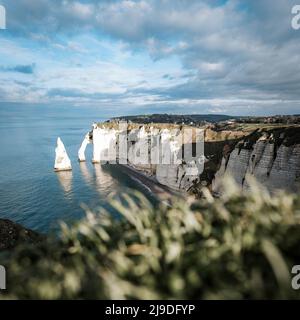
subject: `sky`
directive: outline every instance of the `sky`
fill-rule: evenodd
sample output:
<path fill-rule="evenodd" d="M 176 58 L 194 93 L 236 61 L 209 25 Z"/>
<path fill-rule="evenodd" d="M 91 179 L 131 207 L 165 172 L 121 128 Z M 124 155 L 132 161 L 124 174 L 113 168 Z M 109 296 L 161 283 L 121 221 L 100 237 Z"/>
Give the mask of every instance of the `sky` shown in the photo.
<path fill-rule="evenodd" d="M 7 103 L 60 105 L 79 106 L 96 106 L 115 115 L 150 113 L 205 113 L 245 115 L 300 114 L 300 30 L 295 30 L 291 27 L 293 0 L 148 0 L 74 0 L 0 0 L 6 11 L 7 29 L 0 31 L 0 104 Z"/>

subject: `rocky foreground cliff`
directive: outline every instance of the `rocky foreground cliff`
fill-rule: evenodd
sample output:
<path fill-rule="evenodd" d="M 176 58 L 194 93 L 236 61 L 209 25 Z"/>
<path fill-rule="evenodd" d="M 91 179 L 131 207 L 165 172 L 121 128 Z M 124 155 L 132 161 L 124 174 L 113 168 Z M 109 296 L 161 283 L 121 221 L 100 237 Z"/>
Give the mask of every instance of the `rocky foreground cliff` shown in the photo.
<path fill-rule="evenodd" d="M 6 219 L 0 219 L 0 252 L 4 250 L 11 249 L 21 244 L 30 243 L 37 243 L 43 241 L 44 237 L 36 232 L 25 228 L 18 224 Z"/>
<path fill-rule="evenodd" d="M 209 187 L 213 192 L 220 193 L 221 191 L 219 184 L 225 174 L 230 174 L 241 187 L 248 188 L 247 181 L 247 176 L 253 176 L 264 186 L 271 191 L 282 189 L 293 192 L 299 191 L 300 187 L 300 126 L 296 125 L 279 126 L 259 125 L 244 126 L 246 125 L 220 131 L 213 126 L 203 126 L 204 154 L 201 159 L 196 159 L 189 161 L 183 158 L 180 164 L 152 164 L 134 163 L 127 159 L 130 166 L 154 179 L 161 184 L 177 190 L 199 194 L 203 186 Z M 136 144 L 141 137 L 150 143 L 146 152 L 149 158 L 155 146 L 150 135 L 153 128 L 157 130 L 156 134 L 162 141 L 167 135 L 170 142 L 171 157 L 177 157 L 189 144 L 194 148 L 197 143 L 192 138 L 189 142 L 179 143 L 177 139 L 184 129 L 196 127 L 168 124 L 130 124 L 127 130 L 128 135 L 127 140 L 128 154 L 136 152 Z M 117 123 L 101 123 L 94 127 L 92 138 L 94 146 L 94 162 L 100 162 L 99 155 L 107 149 L 112 150 L 118 150 L 118 141 L 117 137 L 120 132 L 116 128 Z M 203 161 L 203 169 L 200 173 L 195 170 L 197 163 Z"/>

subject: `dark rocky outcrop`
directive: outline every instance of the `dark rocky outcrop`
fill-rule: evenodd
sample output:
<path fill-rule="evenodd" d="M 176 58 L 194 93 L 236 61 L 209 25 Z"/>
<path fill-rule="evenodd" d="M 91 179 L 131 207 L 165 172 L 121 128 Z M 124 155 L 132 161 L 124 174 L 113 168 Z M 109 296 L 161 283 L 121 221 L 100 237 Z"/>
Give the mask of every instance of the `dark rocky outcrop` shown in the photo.
<path fill-rule="evenodd" d="M 38 233 L 34 231 L 25 228 L 20 225 L 9 220 L 4 219 L 0 219 L 0 251 L 11 249 L 20 244 L 25 243 L 37 243 L 42 241 L 44 237 Z"/>

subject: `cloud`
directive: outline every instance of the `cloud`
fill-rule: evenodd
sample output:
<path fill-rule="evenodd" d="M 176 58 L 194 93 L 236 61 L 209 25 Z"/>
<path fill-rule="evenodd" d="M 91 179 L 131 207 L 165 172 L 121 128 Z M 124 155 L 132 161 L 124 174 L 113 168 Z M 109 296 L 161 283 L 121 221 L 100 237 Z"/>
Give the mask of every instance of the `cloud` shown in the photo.
<path fill-rule="evenodd" d="M 236 111 L 249 113 L 264 106 L 268 112 L 279 112 L 281 104 L 283 110 L 295 111 L 299 106 L 300 94 L 300 33 L 291 28 L 291 9 L 294 4 L 294 0 L 263 0 L 259 1 L 247 0 L 162 0 L 116 0 L 106 1 L 78 0 L 74 1 L 62 0 L 22 0 L 16 1 L 4 0 L 8 15 L 8 29 L 6 34 L 17 42 L 26 40 L 48 50 L 44 50 L 45 58 L 38 57 L 39 72 L 43 74 L 38 79 L 43 81 L 43 88 L 38 96 L 44 99 L 64 99 L 94 103 L 108 99 L 112 104 L 129 102 L 141 106 L 147 105 L 165 110 L 172 106 L 178 110 L 180 104 L 191 107 L 215 110 Z M 28 74 L 34 74 L 34 67 L 22 62 L 6 71 Z M 104 39 L 113 43 L 112 47 L 117 48 L 112 54 L 97 42 Z M 114 63 L 101 64 L 101 72 L 96 61 L 100 57 Z M 89 34 L 89 41 L 79 41 L 78 36 Z M 74 69 L 74 65 L 81 66 L 86 75 Z M 116 92 L 111 95 L 111 86 Z M 91 68 L 87 61 L 95 65 Z M 50 59 L 59 61 L 55 63 Z"/>
<path fill-rule="evenodd" d="M 30 64 L 32 65 L 19 65 L 6 67 L 4 66 L 0 66 L 0 70 L 4 72 L 15 72 L 25 74 L 33 74 L 35 69 L 35 64 Z"/>
<path fill-rule="evenodd" d="M 118 98 L 122 97 L 122 95 L 117 93 L 106 93 L 92 92 L 88 93 L 83 91 L 81 91 L 75 88 L 70 88 L 66 89 L 60 88 L 53 88 L 47 92 L 48 97 L 74 98 L 87 99 L 91 99 L 99 101 L 100 100 Z"/>

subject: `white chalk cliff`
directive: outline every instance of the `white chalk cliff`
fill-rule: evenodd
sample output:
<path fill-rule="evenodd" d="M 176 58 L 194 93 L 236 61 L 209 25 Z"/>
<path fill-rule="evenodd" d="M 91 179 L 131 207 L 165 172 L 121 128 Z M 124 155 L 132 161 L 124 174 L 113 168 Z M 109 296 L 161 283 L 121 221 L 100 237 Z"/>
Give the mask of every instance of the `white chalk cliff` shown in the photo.
<path fill-rule="evenodd" d="M 163 126 L 152 127 L 145 125 L 130 126 L 124 141 L 118 145 L 121 132 L 109 126 L 95 124 L 93 128 L 93 163 L 108 162 L 115 160 L 119 163 L 127 164 L 155 179 L 156 181 L 173 189 L 186 191 L 201 188 L 201 185 L 207 185 L 212 187 L 212 191 L 219 192 L 220 182 L 225 173 L 230 173 L 238 184 L 244 188 L 249 188 L 246 177 L 254 176 L 260 183 L 271 191 L 278 189 L 283 189 L 297 193 L 300 189 L 300 155 L 299 128 L 281 128 L 274 130 L 268 130 L 254 131 L 249 133 L 241 131 L 231 131 L 221 132 L 205 129 L 205 150 L 197 153 L 196 159 L 186 158 L 185 151 L 195 142 L 194 137 L 187 141 L 182 138 L 182 129 L 170 129 Z M 126 153 L 119 153 L 121 147 L 126 149 Z M 201 174 L 203 168 L 199 163 L 205 164 L 203 174 Z"/>
<path fill-rule="evenodd" d="M 158 182 L 171 188 L 178 190 L 188 190 L 194 184 L 199 181 L 199 171 L 195 161 L 183 162 L 181 158 L 183 143 L 180 130 L 156 129 L 155 134 L 152 133 L 153 127 L 146 129 L 144 125 L 140 127 L 129 130 L 126 143 L 127 147 L 126 159 L 128 164 L 136 169 L 141 171 L 150 176 L 155 177 Z M 124 161 L 124 154 L 120 155 L 119 151 L 121 146 L 116 147 L 120 132 L 110 128 L 100 127 L 93 125 L 93 163 L 103 163 L 115 159 Z M 159 143 L 161 147 L 161 151 L 156 149 Z"/>
<path fill-rule="evenodd" d="M 86 161 L 85 152 L 87 146 L 90 142 L 90 140 L 89 133 L 87 133 L 84 139 L 78 152 L 78 158 L 79 162 L 83 162 Z"/>
<path fill-rule="evenodd" d="M 94 126 L 93 131 L 93 158 L 92 162 L 94 163 L 107 162 L 114 162 L 116 158 L 117 135 L 117 131 L 113 129 L 104 128 L 100 128 L 96 126 Z"/>
<path fill-rule="evenodd" d="M 57 142 L 57 146 L 55 150 L 56 155 L 54 169 L 56 171 L 67 171 L 72 169 L 71 162 L 69 158 L 64 145 L 61 139 L 58 136 Z"/>

